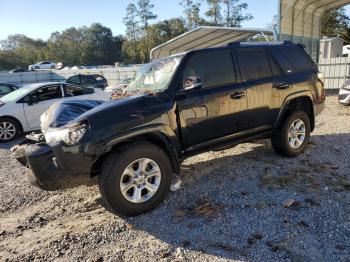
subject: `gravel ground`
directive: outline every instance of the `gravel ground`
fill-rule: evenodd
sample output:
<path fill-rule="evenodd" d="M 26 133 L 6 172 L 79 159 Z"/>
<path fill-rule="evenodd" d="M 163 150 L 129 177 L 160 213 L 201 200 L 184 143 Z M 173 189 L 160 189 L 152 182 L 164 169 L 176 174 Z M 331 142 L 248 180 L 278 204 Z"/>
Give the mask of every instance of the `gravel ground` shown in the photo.
<path fill-rule="evenodd" d="M 7 261 L 160 261 L 350 261 L 350 108 L 339 105 L 334 95 L 327 98 L 327 108 L 318 119 L 307 153 L 295 159 L 281 158 L 274 153 L 268 140 L 244 144 L 227 150 L 202 154 L 186 160 L 182 167 L 182 189 L 169 194 L 164 204 L 148 214 L 128 219 L 114 216 L 104 209 L 97 187 L 83 187 L 55 192 L 44 192 L 29 185 L 24 174 L 25 170 L 10 156 L 8 143 L 0 146 L 0 261 Z"/>

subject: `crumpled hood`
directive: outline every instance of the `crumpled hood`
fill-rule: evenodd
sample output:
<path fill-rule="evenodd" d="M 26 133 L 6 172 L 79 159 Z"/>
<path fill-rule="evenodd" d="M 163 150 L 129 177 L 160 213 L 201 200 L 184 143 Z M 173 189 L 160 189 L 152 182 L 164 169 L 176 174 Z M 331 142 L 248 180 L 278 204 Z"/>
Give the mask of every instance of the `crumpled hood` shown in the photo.
<path fill-rule="evenodd" d="M 107 102 L 91 100 L 72 100 L 59 102 L 55 104 L 41 117 L 42 123 L 42 131 L 44 135 L 49 132 L 72 123 L 84 122 L 88 122 L 89 126 L 89 130 L 84 137 L 87 140 L 97 140 L 107 138 L 119 133 L 141 126 L 146 123 L 150 123 L 161 114 L 167 111 L 172 106 L 172 102 L 166 103 L 157 95 L 140 93 L 132 96 L 128 96 L 112 101 Z"/>
<path fill-rule="evenodd" d="M 41 122 L 41 130 L 44 134 L 52 128 L 58 128 L 63 126 L 67 124 L 86 112 L 104 103 L 104 101 L 94 100 L 68 100 L 62 101 L 57 102 L 50 107 L 40 118 Z"/>

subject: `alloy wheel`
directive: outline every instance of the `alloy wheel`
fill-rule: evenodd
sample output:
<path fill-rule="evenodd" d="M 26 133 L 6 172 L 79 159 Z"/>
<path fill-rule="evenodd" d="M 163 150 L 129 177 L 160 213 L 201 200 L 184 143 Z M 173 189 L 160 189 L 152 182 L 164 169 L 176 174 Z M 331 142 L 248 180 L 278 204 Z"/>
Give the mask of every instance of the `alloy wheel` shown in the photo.
<path fill-rule="evenodd" d="M 288 142 L 291 148 L 296 149 L 300 148 L 302 145 L 305 139 L 306 135 L 306 129 L 304 121 L 300 120 L 302 119 L 296 119 L 291 125 L 288 132 Z"/>
<path fill-rule="evenodd" d="M 4 122 L 0 122 L 0 140 L 5 141 L 11 140 L 16 134 L 16 128 L 11 122 L 3 121 Z"/>
<path fill-rule="evenodd" d="M 130 202 L 139 204 L 147 201 L 155 195 L 160 185 L 161 179 L 161 172 L 159 167 L 157 163 L 150 159 L 146 158 L 142 158 L 135 161 L 130 164 L 124 171 L 121 177 L 120 185 L 120 189 L 123 196 Z"/>

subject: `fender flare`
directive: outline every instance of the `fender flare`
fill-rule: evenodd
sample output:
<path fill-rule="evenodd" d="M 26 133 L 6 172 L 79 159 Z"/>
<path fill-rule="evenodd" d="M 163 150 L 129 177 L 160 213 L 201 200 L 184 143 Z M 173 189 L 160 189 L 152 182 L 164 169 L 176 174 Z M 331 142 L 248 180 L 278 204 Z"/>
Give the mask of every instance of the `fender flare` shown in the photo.
<path fill-rule="evenodd" d="M 278 128 L 282 121 L 289 106 L 292 102 L 293 101 L 297 99 L 306 98 L 310 100 L 310 101 L 313 106 L 313 99 L 311 93 L 308 91 L 300 91 L 295 93 L 294 93 L 287 96 L 284 101 L 278 115 L 273 127 L 274 130 L 278 129 Z M 314 114 L 314 109 L 312 105 L 312 110 L 313 116 Z M 311 118 L 310 121 L 313 121 Z"/>
<path fill-rule="evenodd" d="M 180 157 L 179 157 L 182 153 L 181 148 L 181 144 L 177 136 L 169 126 L 156 124 L 155 125 L 141 126 L 131 130 L 129 130 L 109 140 L 105 146 L 109 149 L 106 151 L 111 151 L 115 147 L 121 144 L 134 139 L 142 138 L 153 142 L 151 138 L 155 138 L 161 141 L 161 147 L 166 153 L 169 157 L 175 173 L 180 173 Z"/>

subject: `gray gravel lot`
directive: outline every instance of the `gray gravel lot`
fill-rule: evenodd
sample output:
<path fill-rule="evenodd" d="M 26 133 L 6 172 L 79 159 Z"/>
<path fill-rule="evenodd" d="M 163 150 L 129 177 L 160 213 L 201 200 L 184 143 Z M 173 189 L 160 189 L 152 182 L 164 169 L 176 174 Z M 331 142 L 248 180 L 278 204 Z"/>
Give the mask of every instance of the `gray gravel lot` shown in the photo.
<path fill-rule="evenodd" d="M 217 152 L 210 152 L 193 157 L 184 162 L 181 175 L 183 182 L 183 189 L 169 194 L 164 204 L 152 212 L 138 217 L 127 219 L 114 216 L 104 209 L 97 187 L 83 187 L 55 192 L 45 192 L 30 186 L 24 174 L 25 170 L 10 156 L 8 143 L 0 146 L 0 261 L 181 261 L 350 261 L 350 108 L 339 105 L 334 95 L 327 98 L 327 108 L 319 118 L 308 149 L 304 155 L 294 159 L 281 158 L 274 153 L 268 140 L 244 144 L 231 149 Z"/>

